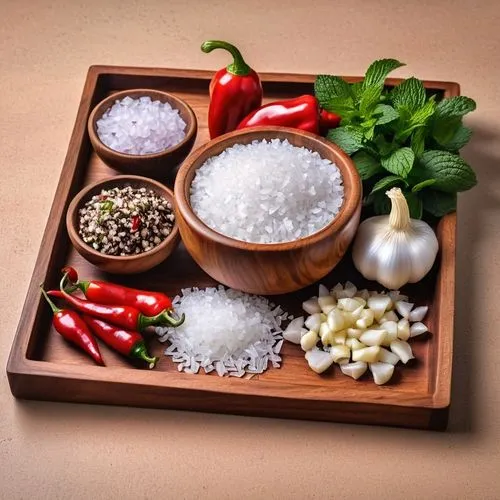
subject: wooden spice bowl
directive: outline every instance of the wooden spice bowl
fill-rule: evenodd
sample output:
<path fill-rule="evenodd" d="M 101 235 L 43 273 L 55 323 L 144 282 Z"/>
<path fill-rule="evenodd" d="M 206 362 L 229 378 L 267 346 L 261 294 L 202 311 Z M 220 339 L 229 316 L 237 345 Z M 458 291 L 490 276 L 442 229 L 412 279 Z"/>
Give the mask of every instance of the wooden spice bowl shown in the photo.
<path fill-rule="evenodd" d="M 144 177 L 127 175 L 120 175 L 97 182 L 86 187 L 73 198 L 66 213 L 66 225 L 69 237 L 73 245 L 80 255 L 97 267 L 106 272 L 116 274 L 134 274 L 146 271 L 163 262 L 175 249 L 180 241 L 178 225 L 176 220 L 171 232 L 160 244 L 149 251 L 134 255 L 126 256 L 116 256 L 103 254 L 84 242 L 79 234 L 79 211 L 88 200 L 93 196 L 100 193 L 104 189 L 129 186 L 136 188 L 145 188 L 153 190 L 156 194 L 168 200 L 173 207 L 175 205 L 173 192 L 161 183 Z"/>
<path fill-rule="evenodd" d="M 179 166 L 190 152 L 196 139 L 197 131 L 197 118 L 191 107 L 183 100 L 172 94 L 158 90 L 148 89 L 134 89 L 114 93 L 97 104 L 89 116 L 87 129 L 91 143 L 97 155 L 107 164 L 117 170 L 126 174 L 146 176 L 159 180 L 166 180 L 173 169 Z M 186 124 L 186 134 L 183 140 L 177 144 L 161 152 L 141 155 L 136 155 L 118 152 L 105 145 L 100 139 L 97 133 L 97 122 L 108 109 L 112 107 L 116 100 L 120 100 L 128 96 L 134 99 L 147 96 L 154 100 L 159 100 L 163 103 L 168 102 L 173 108 L 178 110 L 180 116 Z"/>
<path fill-rule="evenodd" d="M 361 211 L 362 185 L 354 163 L 340 148 L 328 141 L 311 133 L 283 127 L 256 127 L 228 133 L 204 145 L 192 153 L 185 161 L 178 172 L 174 188 L 177 220 L 183 241 L 188 251 L 201 268 L 213 278 L 226 285 L 250 293 L 269 295 L 292 292 L 309 285 L 322 278 L 332 270 L 345 254 L 357 230 Z M 255 140 L 288 139 L 291 144 L 318 152 L 322 158 L 329 159 L 337 165 L 343 178 L 344 188 L 344 201 L 338 215 L 324 228 L 309 236 L 295 241 L 269 244 L 250 243 L 225 236 L 210 228 L 197 217 L 190 204 L 190 186 L 197 170 L 209 158 L 236 144 L 248 144 Z"/>

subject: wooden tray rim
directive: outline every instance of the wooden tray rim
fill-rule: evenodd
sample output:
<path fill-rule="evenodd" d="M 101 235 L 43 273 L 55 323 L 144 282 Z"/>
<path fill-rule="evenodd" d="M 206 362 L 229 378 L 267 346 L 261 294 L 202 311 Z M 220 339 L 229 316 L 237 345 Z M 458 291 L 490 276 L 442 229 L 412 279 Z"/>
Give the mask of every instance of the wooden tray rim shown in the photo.
<path fill-rule="evenodd" d="M 287 394 L 280 393 L 281 384 L 260 380 L 257 385 L 235 378 L 204 377 L 203 384 L 199 383 L 199 376 L 192 379 L 184 374 L 141 371 L 123 368 L 104 369 L 92 366 L 85 366 L 83 371 L 79 365 L 63 364 L 27 359 L 28 346 L 41 306 L 39 287 L 46 277 L 54 257 L 57 236 L 62 229 L 66 205 L 58 207 L 56 201 L 70 190 L 86 137 L 86 123 L 90 111 L 91 99 L 99 78 L 106 75 L 152 76 L 211 80 L 214 71 L 206 70 L 99 65 L 94 65 L 89 68 L 68 149 L 57 187 L 17 329 L 7 365 L 7 372 L 12 392 L 16 396 L 15 376 L 42 377 L 95 382 L 107 382 L 129 385 L 143 385 L 166 390 L 179 389 L 230 395 L 234 394 L 281 399 L 293 399 L 300 395 L 302 399 L 321 400 L 333 402 L 344 402 L 356 405 L 366 403 L 380 405 L 438 409 L 447 408 L 450 403 L 453 326 L 454 318 L 446 315 L 446 311 L 454 311 L 456 213 L 445 216 L 440 223 L 440 230 L 453 236 L 453 243 L 442 248 L 442 259 L 446 258 L 451 265 L 444 269 L 438 284 L 441 288 L 438 324 L 442 325 L 440 332 L 441 338 L 436 352 L 438 366 L 446 365 L 445 373 L 449 373 L 450 377 L 445 379 L 440 372 L 436 373 L 435 389 L 424 396 L 413 396 L 405 391 L 396 391 L 393 386 L 387 393 L 381 386 L 379 397 L 374 397 L 373 392 L 367 393 L 366 398 L 358 393 L 354 402 L 347 393 L 325 392 L 322 387 L 300 385 L 287 387 Z M 263 82 L 306 83 L 314 82 L 315 74 L 259 73 Z M 447 96 L 460 95 L 460 85 L 455 82 L 425 80 L 424 85 L 429 88 L 445 91 Z M 388 85 L 395 85 L 404 80 L 398 77 L 385 80 Z M 349 81 L 360 81 L 362 77 L 344 77 Z M 47 246 L 51 249 L 48 254 L 40 251 Z M 303 398 L 305 388 L 309 388 L 307 398 Z M 403 394 L 403 400 L 398 399 Z"/>

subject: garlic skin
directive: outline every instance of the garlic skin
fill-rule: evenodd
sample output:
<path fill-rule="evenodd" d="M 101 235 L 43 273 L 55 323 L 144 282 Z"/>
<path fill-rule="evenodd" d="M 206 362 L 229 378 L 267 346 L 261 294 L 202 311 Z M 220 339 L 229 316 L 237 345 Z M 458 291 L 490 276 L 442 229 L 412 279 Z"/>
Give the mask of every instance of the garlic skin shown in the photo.
<path fill-rule="evenodd" d="M 391 201 L 391 211 L 389 215 L 377 216 L 367 219 L 360 224 L 355 240 L 352 253 L 353 261 L 359 272 L 367 279 L 376 281 L 390 290 L 397 290 L 407 283 L 414 283 L 420 281 L 430 270 L 436 258 L 439 246 L 435 233 L 429 225 L 422 220 L 410 219 L 408 206 L 405 197 L 399 188 L 393 188 L 386 192 Z"/>

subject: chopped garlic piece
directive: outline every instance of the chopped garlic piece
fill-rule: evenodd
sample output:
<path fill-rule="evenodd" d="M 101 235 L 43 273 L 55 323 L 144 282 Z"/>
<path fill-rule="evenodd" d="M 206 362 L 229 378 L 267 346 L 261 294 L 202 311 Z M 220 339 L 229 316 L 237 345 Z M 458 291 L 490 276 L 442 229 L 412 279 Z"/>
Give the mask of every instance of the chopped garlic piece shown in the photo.
<path fill-rule="evenodd" d="M 349 347 L 342 345 L 335 345 L 330 349 L 330 353 L 335 363 L 340 364 L 346 364 L 349 362 L 351 353 Z"/>
<path fill-rule="evenodd" d="M 346 364 L 340 366 L 341 371 L 346 375 L 351 377 L 355 380 L 359 379 L 366 371 L 368 366 L 366 362 L 360 361 Z"/>
<path fill-rule="evenodd" d="M 310 330 L 301 338 L 300 343 L 303 350 L 306 351 L 313 349 L 316 345 L 319 339 L 318 333 L 312 330 Z"/>
<path fill-rule="evenodd" d="M 352 352 L 352 361 L 363 361 L 368 363 L 372 363 L 378 361 L 378 357 L 380 352 L 380 346 L 373 346 L 360 349 Z"/>
<path fill-rule="evenodd" d="M 426 306 L 419 306 L 412 310 L 409 315 L 409 321 L 414 322 L 419 322 L 423 320 L 426 315 L 428 311 L 428 307 Z"/>
<path fill-rule="evenodd" d="M 399 357 L 405 365 L 409 360 L 414 358 L 411 347 L 407 342 L 400 340 L 396 340 L 390 343 L 390 347 L 391 351 Z"/>
<path fill-rule="evenodd" d="M 328 369 L 333 363 L 333 359 L 329 353 L 316 348 L 306 352 L 305 357 L 311 369 L 318 374 L 322 373 Z"/>
<path fill-rule="evenodd" d="M 373 376 L 375 384 L 382 385 L 388 382 L 391 378 L 394 372 L 394 366 L 391 364 L 380 362 L 376 362 L 368 365 Z"/>
<path fill-rule="evenodd" d="M 420 322 L 416 322 L 411 325 L 410 330 L 410 337 L 412 338 L 427 332 L 428 330 L 426 326 L 422 323 Z"/>
<path fill-rule="evenodd" d="M 408 319 L 411 311 L 414 305 L 413 303 L 409 303 L 405 301 L 399 300 L 401 301 L 396 302 L 395 306 L 397 311 L 403 318 Z"/>

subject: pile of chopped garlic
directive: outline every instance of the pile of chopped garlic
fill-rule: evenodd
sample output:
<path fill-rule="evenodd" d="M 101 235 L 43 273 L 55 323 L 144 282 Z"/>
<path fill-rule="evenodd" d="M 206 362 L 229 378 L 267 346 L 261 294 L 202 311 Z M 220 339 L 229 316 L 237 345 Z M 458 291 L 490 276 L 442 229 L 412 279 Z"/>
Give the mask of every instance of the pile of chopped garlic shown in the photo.
<path fill-rule="evenodd" d="M 290 322 L 283 335 L 286 340 L 301 345 L 310 368 L 317 373 L 325 372 L 333 363 L 337 363 L 344 374 L 357 380 L 370 368 L 375 384 L 380 385 L 387 383 L 394 373 L 394 366 L 400 361 L 405 364 L 414 357 L 408 340 L 429 331 L 422 322 L 428 310 L 427 306 L 414 307 L 413 303 L 408 302 L 408 298 L 397 291 L 392 291 L 387 294 L 362 290 L 358 291 L 354 284 L 347 282 L 344 286 L 337 284 L 330 292 L 324 285 L 319 285 L 319 295 L 304 302 L 302 306 L 308 317 L 299 317 Z"/>

